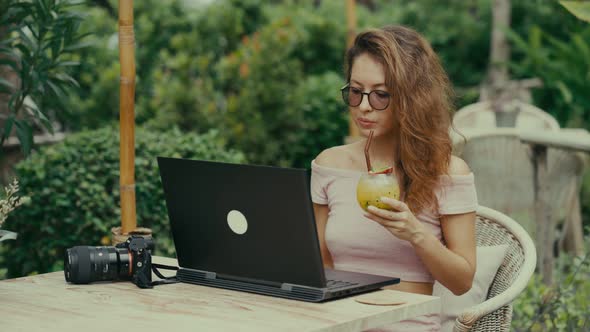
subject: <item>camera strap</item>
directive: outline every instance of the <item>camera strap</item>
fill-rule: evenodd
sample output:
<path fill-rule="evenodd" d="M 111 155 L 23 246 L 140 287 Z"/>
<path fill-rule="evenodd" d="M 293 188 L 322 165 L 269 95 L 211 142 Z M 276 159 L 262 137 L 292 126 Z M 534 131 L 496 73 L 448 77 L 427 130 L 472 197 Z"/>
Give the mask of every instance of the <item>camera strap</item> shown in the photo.
<path fill-rule="evenodd" d="M 159 269 L 169 270 L 173 270 L 177 271 L 179 269 L 178 267 L 152 263 L 152 270 L 161 280 L 151 282 L 150 286 L 154 286 L 158 285 L 169 284 L 178 283 L 179 281 L 176 276 L 168 277 L 166 277 L 160 273 Z"/>

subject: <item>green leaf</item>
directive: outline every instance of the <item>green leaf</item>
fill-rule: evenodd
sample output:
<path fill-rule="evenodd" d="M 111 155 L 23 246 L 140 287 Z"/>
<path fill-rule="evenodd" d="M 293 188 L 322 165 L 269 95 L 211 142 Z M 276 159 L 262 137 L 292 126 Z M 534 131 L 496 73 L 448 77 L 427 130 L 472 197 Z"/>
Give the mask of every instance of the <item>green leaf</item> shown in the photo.
<path fill-rule="evenodd" d="M 64 73 L 59 73 L 52 76 L 56 78 L 55 79 L 60 81 L 62 82 L 69 83 L 77 87 L 79 87 L 79 83 L 73 78 L 69 75 Z"/>
<path fill-rule="evenodd" d="M 33 100 L 33 103 L 31 103 L 25 106 L 27 108 L 34 114 L 36 118 L 40 120 L 46 129 L 52 134 L 54 133 L 53 126 L 51 122 L 46 116 L 37 106 L 37 105 Z"/>
<path fill-rule="evenodd" d="M 33 145 L 33 132 L 31 126 L 24 120 L 15 120 L 16 128 L 16 133 L 19 140 L 21 144 L 21 148 L 25 156 L 29 155 Z"/>
<path fill-rule="evenodd" d="M 22 93 L 22 91 L 21 90 L 17 90 L 16 92 L 12 94 L 11 98 L 9 100 L 8 104 L 9 110 L 10 110 L 15 113 L 16 113 L 20 110 L 15 109 L 16 105 L 15 104 L 16 100 L 21 97 Z"/>
<path fill-rule="evenodd" d="M 10 114 L 6 120 L 3 133 L 2 134 L 2 141 L 4 141 L 10 134 L 11 133 L 15 118 L 14 114 Z"/>
<path fill-rule="evenodd" d="M 565 102 L 569 104 L 570 103 L 572 102 L 573 98 L 572 93 L 568 87 L 561 81 L 558 81 L 556 84 L 557 87 L 564 98 Z"/>
<path fill-rule="evenodd" d="M 18 67 L 16 61 L 9 59 L 4 58 L 0 59 L 0 66 L 6 66 L 11 67 L 14 71 L 18 71 Z"/>
<path fill-rule="evenodd" d="M 577 34 L 575 35 L 574 35 L 572 39 L 574 43 L 580 52 L 583 54 L 582 59 L 584 60 L 588 67 L 590 67 L 590 46 L 587 40 L 584 39 L 581 35 Z"/>
<path fill-rule="evenodd" d="M 66 52 L 70 52 L 83 49 L 93 45 L 96 43 L 90 42 L 81 42 L 68 46 L 64 47 L 63 51 Z"/>
<path fill-rule="evenodd" d="M 559 1 L 559 3 L 575 16 L 583 21 L 590 22 L 590 1 Z"/>
<path fill-rule="evenodd" d="M 49 86 L 50 90 L 54 93 L 58 100 L 61 99 L 61 100 L 65 99 L 65 91 L 58 82 L 57 84 L 56 84 L 50 80 L 47 80 L 46 84 Z"/>
<path fill-rule="evenodd" d="M 21 53 L 23 60 L 30 60 L 32 57 L 33 51 L 30 49 L 26 47 L 26 45 L 20 43 L 14 46 L 16 48 L 21 51 Z"/>
<path fill-rule="evenodd" d="M 0 54 L 4 54 L 6 57 L 15 59 L 19 58 L 18 54 L 10 47 L 2 46 L 0 46 Z"/>
<path fill-rule="evenodd" d="M 36 44 L 27 34 L 27 32 L 26 32 L 19 28 L 18 33 L 21 39 L 30 51 L 37 48 Z"/>
<path fill-rule="evenodd" d="M 55 64 L 56 67 L 61 67 L 76 66 L 80 65 L 80 62 L 76 61 L 60 61 Z"/>
<path fill-rule="evenodd" d="M 11 93 L 15 88 L 13 84 L 9 81 L 1 77 L 0 78 L 0 92 Z"/>

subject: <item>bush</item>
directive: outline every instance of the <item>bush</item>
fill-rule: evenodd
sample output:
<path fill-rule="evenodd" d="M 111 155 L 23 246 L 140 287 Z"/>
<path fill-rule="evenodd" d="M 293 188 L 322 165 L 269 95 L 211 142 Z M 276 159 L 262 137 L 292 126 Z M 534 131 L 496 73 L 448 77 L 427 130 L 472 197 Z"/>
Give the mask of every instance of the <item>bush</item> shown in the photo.
<path fill-rule="evenodd" d="M 292 160 L 293 166 L 309 168 L 311 160 L 326 148 L 343 144 L 344 138 L 348 132 L 348 116 L 347 107 L 343 102 L 338 87 L 342 86 L 344 81 L 342 75 L 332 72 L 327 72 L 320 75 L 309 76 L 298 85 L 298 93 L 301 97 L 296 109 L 303 115 L 302 131 L 298 131 L 297 144 L 289 148 L 294 152 Z"/>
<path fill-rule="evenodd" d="M 539 26 L 533 26 L 527 35 L 526 39 L 515 34 L 511 35 L 519 51 L 523 52 L 523 60 L 513 65 L 515 72 L 522 76 L 528 75 L 541 78 L 543 82 L 543 87 L 535 90 L 534 96 L 537 105 L 556 117 L 562 126 L 583 127 L 590 129 L 590 98 L 587 92 L 590 88 L 590 82 L 588 75 L 590 67 L 590 24 L 584 29 L 572 34 L 566 39 L 557 39 L 551 31 L 542 30 Z"/>
<path fill-rule="evenodd" d="M 590 305 L 590 285 L 588 281 L 590 277 L 590 258 L 586 249 L 586 254 L 582 257 L 573 257 L 566 255 L 561 255 L 558 260 L 557 267 L 554 272 L 555 284 L 551 287 L 544 284 L 539 273 L 533 276 L 524 292 L 514 301 L 514 313 L 512 327 L 515 331 L 588 331 L 590 327 L 590 320 L 588 316 L 588 309 Z M 590 240 L 587 236 L 586 243 Z"/>
<path fill-rule="evenodd" d="M 109 245 L 110 228 L 120 224 L 119 167 L 119 132 L 114 128 L 106 128 L 69 136 L 64 142 L 44 149 L 17 165 L 16 170 L 21 183 L 21 194 L 31 196 L 31 204 L 17 211 L 6 221 L 6 227 L 19 233 L 18 240 L 6 244 L 3 263 L 7 268 L 7 277 L 14 277 L 63 269 L 63 249 L 76 245 Z M 242 154 L 235 151 L 227 151 L 216 132 L 210 132 L 204 135 L 184 134 L 177 130 L 157 133 L 138 128 L 136 132 L 136 183 L 137 225 L 152 228 L 157 244 L 155 254 L 170 256 L 174 253 L 164 199 L 156 160 L 156 156 L 164 156 L 236 162 L 244 162 Z"/>

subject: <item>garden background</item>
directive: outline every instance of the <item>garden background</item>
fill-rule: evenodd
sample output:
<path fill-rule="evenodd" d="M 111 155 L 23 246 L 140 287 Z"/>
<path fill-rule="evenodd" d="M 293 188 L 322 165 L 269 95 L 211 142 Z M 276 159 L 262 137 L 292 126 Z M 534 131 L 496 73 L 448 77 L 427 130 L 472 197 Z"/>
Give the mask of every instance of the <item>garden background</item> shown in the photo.
<path fill-rule="evenodd" d="M 345 0 L 302 1 L 222 0 L 217 1 L 143 0 L 134 2 L 136 45 L 136 181 L 138 225 L 153 229 L 159 255 L 174 256 L 174 252 L 155 157 L 161 155 L 293 167 L 309 168 L 311 159 L 326 147 L 342 144 L 348 130 L 346 107 L 340 99 L 339 88 L 344 84 L 343 59 L 346 43 Z M 13 116 L 21 149 L 33 151 L 12 168 L 7 147 L 3 149 L 4 181 L 12 175 L 20 180 L 21 194 L 31 197 L 30 203 L 14 212 L 3 227 L 20 233 L 17 241 L 4 241 L 0 247 L 0 278 L 10 278 L 63 269 L 63 249 L 76 245 L 109 245 L 110 228 L 120 224 L 119 191 L 119 64 L 117 38 L 116 0 L 96 0 L 58 8 L 53 16 L 41 7 L 18 13 L 32 32 L 39 26 L 57 27 L 47 35 L 61 35 L 59 44 L 31 57 L 32 69 L 41 68 L 30 84 L 31 115 Z M 539 77 L 544 86 L 533 89 L 533 103 L 557 118 L 562 127 L 590 127 L 590 24 L 576 18 L 555 1 L 513 0 L 509 39 L 512 47 L 509 66 L 512 79 Z M 492 0 L 461 1 L 392 1 L 357 1 L 358 29 L 401 23 L 415 28 L 431 42 L 447 70 L 457 92 L 457 108 L 476 101 L 489 64 Z M 590 268 L 587 259 L 561 256 L 556 270 L 559 287 L 547 289 L 535 275 L 526 292 L 516 301 L 513 327 L 519 330 L 537 329 L 574 330 L 590 326 L 585 316 L 590 305 Z M 4 0 L 0 5 L 4 26 L 0 26 L 0 38 L 4 41 L 23 36 L 7 28 L 15 22 L 8 9 L 16 0 Z M 33 145 L 33 135 L 47 131 L 44 127 L 65 134 L 63 142 Z M 590 226 L 590 176 L 586 174 L 581 196 L 584 224 Z M 0 62 L 1 86 L 7 88 L 14 75 L 8 62 Z M 10 93 L 0 89 L 0 111 L 11 115 Z M 41 66 L 52 61 L 58 64 L 44 76 Z M 38 1 L 54 7 L 65 1 Z M 26 53 L 28 42 L 24 42 L 17 52 Z"/>

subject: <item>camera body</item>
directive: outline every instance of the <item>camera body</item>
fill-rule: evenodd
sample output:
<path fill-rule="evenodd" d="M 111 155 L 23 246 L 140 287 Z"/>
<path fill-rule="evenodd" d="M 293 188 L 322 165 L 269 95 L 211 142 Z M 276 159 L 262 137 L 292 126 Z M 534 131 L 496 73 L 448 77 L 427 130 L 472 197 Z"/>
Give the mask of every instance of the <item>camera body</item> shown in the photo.
<path fill-rule="evenodd" d="M 76 284 L 86 284 L 97 281 L 129 280 L 141 288 L 152 288 L 152 263 L 151 252 L 154 248 L 154 244 L 152 239 L 136 235 L 132 235 L 126 241 L 115 246 L 104 246 L 100 247 L 84 246 L 76 246 L 66 250 L 64 262 L 64 273 L 66 281 Z"/>
<path fill-rule="evenodd" d="M 131 281 L 139 287 L 142 288 L 151 288 L 152 278 L 152 274 L 151 270 L 152 266 L 151 250 L 154 248 L 153 241 L 142 236 L 132 235 L 128 240 L 115 246 L 117 248 L 126 248 L 130 254 L 131 262 L 130 261 Z"/>

